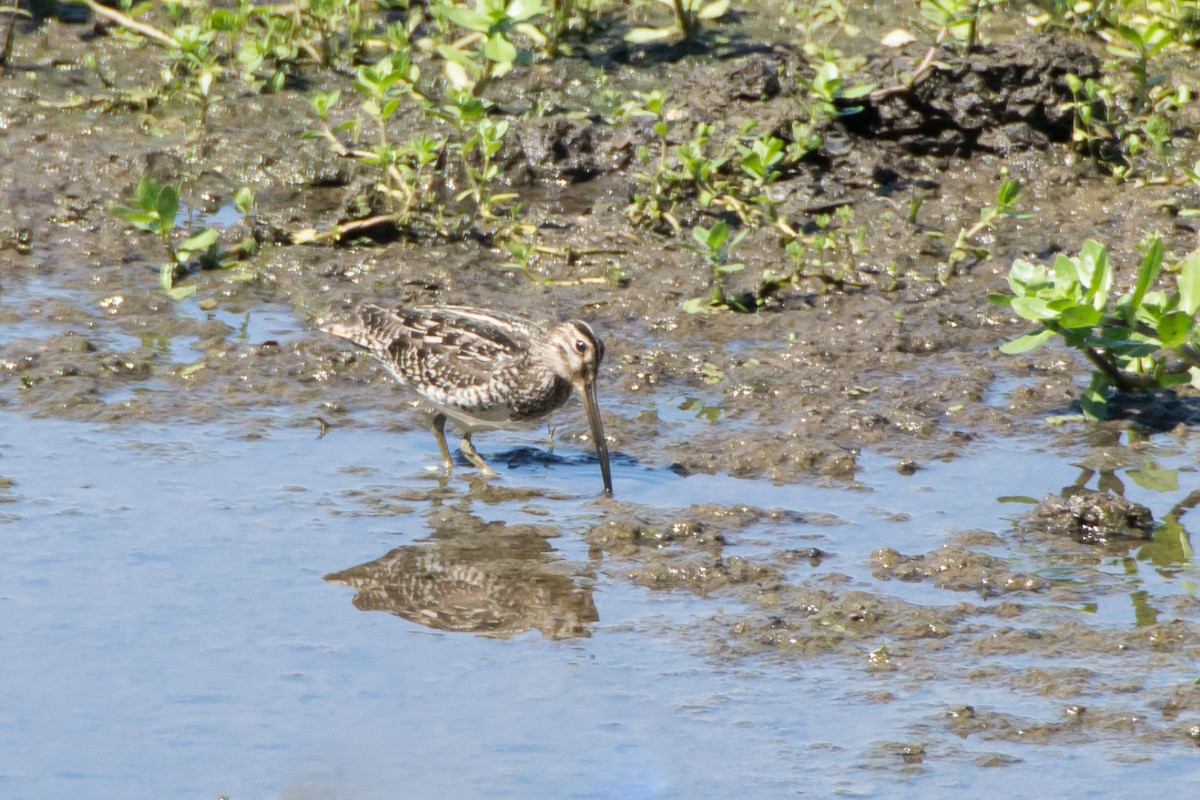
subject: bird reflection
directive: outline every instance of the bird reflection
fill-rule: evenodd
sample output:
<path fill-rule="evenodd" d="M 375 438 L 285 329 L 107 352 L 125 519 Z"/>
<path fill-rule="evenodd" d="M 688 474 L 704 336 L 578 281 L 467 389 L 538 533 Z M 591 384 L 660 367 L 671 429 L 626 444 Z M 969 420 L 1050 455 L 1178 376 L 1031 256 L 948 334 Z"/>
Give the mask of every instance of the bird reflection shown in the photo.
<path fill-rule="evenodd" d="M 534 526 L 507 526 L 500 522 L 488 524 L 466 512 L 442 508 L 434 521 L 436 533 L 430 542 L 396 548 L 379 559 L 325 576 L 325 580 L 356 588 L 353 604 L 361 610 L 382 610 L 436 630 L 470 632 L 484 637 L 507 638 L 534 628 L 553 639 L 589 637 L 588 625 L 599 619 L 590 589 L 578 586 L 573 576 L 564 572 L 565 563 L 553 557 L 553 550 Z"/>

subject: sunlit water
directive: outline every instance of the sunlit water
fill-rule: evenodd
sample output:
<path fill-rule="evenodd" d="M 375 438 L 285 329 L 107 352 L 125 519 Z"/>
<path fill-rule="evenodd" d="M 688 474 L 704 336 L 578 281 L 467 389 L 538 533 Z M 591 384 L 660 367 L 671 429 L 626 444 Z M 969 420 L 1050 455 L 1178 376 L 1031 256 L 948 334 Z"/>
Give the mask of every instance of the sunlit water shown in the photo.
<path fill-rule="evenodd" d="M 825 796 L 901 797 L 985 796 L 1104 797 L 1200 778 L 1200 760 L 1184 746 L 1139 763 L 1120 763 L 1101 747 L 1066 748 L 948 737 L 940 721 L 951 704 L 973 703 L 1035 718 L 1054 717 L 1060 704 L 956 682 L 915 685 L 829 661 L 715 658 L 705 637 L 739 601 L 640 588 L 605 572 L 583 537 L 603 516 L 597 467 L 581 454 L 565 453 L 563 462 L 504 471 L 502 485 L 544 487 L 563 496 L 493 503 L 468 500 L 466 481 L 452 481 L 437 501 L 487 520 L 553 526 L 544 561 L 591 595 L 596 617 L 588 638 L 555 639 L 534 629 L 507 639 L 441 631 L 389 614 L 355 609 L 352 590 L 322 578 L 429 538 L 434 452 L 428 433 L 388 434 L 362 429 L 270 429 L 261 437 L 218 425 L 118 429 L 1 415 L 0 475 L 10 480 L 0 515 L 0 796 L 19 798 L 205 797 L 260 798 L 531 797 L 650 798 Z M 900 478 L 887 459 L 866 453 L 859 478 L 870 492 L 773 485 L 712 476 L 682 478 L 623 457 L 615 468 L 617 497 L 634 504 L 725 502 L 837 515 L 845 524 L 732 534 L 729 554 L 814 545 L 836 554 L 830 566 L 868 584 L 867 557 L 878 546 L 926 553 L 956 530 L 978 527 L 1003 532 L 1015 508 L 995 498 L 1055 492 L 1078 474 L 1062 457 L 1026 447 L 1019 470 L 1002 469 L 1014 446 L 980 445 L 970 456 Z M 964 598 L 926 583 L 873 585 L 915 602 L 952 604 Z M 1119 626 L 1134 624 L 1125 587 L 1102 599 L 1098 613 Z M 1139 588 L 1178 594 L 1180 585 L 1142 564 Z M 1160 512 L 1186 493 L 1154 494 L 1130 485 L 1130 495 Z M 916 738 L 928 747 L 923 764 L 908 766 L 892 749 Z M 970 763 L 974 751 L 1019 759 L 1015 766 L 988 769 Z M 872 701 L 875 690 L 894 693 L 893 703 Z"/>

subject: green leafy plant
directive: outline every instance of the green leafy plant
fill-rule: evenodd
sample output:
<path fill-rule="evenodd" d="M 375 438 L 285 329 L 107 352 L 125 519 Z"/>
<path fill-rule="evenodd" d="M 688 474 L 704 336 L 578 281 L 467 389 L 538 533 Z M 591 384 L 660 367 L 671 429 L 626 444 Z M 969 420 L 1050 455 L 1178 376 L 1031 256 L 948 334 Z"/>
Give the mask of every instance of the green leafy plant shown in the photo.
<path fill-rule="evenodd" d="M 938 43 L 948 37 L 969 46 L 974 45 L 978 39 L 978 21 L 980 12 L 981 0 L 921 0 L 920 6 L 921 14 L 939 28 Z"/>
<path fill-rule="evenodd" d="M 181 287 L 175 285 L 176 280 L 185 274 L 184 266 L 189 259 L 198 254 L 205 254 L 217 261 L 216 248 L 218 233 L 213 227 L 188 237 L 176 246 L 172 240 L 179 208 L 178 189 L 146 176 L 139 181 L 129 205 L 110 203 L 107 209 L 112 215 L 129 223 L 135 227 L 158 235 L 171 257 L 160 269 L 160 284 L 166 294 L 178 301 L 196 292 L 196 285 Z"/>
<path fill-rule="evenodd" d="M 973 243 L 974 239 L 985 230 L 995 230 L 1001 219 L 1027 219 L 1034 215 L 1029 212 L 1021 212 L 1016 209 L 1016 204 L 1020 194 L 1020 182 L 1013 178 L 1007 177 L 1002 180 L 997 192 L 995 204 L 980 209 L 978 221 L 969 227 L 961 228 L 953 244 L 951 253 L 945 268 L 939 276 L 943 282 L 955 274 L 959 265 L 971 257 L 982 259 L 989 255 L 987 249 Z"/>
<path fill-rule="evenodd" d="M 495 219 L 495 206 L 518 199 L 516 193 L 496 193 L 493 186 L 503 175 L 502 165 L 495 159 L 509 127 L 508 120 L 493 121 L 486 113 L 490 105 L 465 89 L 451 90 L 449 100 L 441 106 L 437 115 L 451 124 L 458 134 L 448 145 L 448 149 L 458 154 L 468 186 L 454 197 L 458 201 L 470 198 L 473 204 L 475 214 L 482 219 Z"/>
<path fill-rule="evenodd" d="M 695 245 L 684 246 L 703 257 L 712 274 L 712 288 L 709 296 L 692 298 L 684 303 L 683 310 L 689 313 L 697 313 L 707 310 L 722 308 L 745 312 L 757 310 L 757 303 L 753 295 L 731 294 L 725 290 L 725 276 L 745 269 L 745 263 L 729 261 L 729 249 L 736 246 L 748 232 L 744 229 L 740 231 L 729 242 L 729 227 L 722 219 L 707 229 L 698 225 L 691 229 Z"/>
<path fill-rule="evenodd" d="M 804 81 L 819 113 L 814 115 L 816 121 L 858 113 L 864 107 L 852 103 L 872 93 L 874 85 L 856 83 L 847 88 L 843 74 L 844 65 L 835 59 L 827 59 L 822 62 L 811 79 Z"/>
<path fill-rule="evenodd" d="M 816 216 L 814 230 L 798 233 L 786 241 L 785 251 L 793 263 L 791 273 L 779 275 L 765 270 L 759 293 L 763 299 L 787 285 L 798 286 L 815 281 L 827 288 L 843 291 L 847 289 L 863 288 L 867 285 L 858 275 L 856 260 L 863 250 L 867 231 L 865 226 L 852 226 L 853 211 L 850 205 L 838 206 L 833 214 L 823 214 Z"/>
<path fill-rule="evenodd" d="M 1143 111 L 1153 106 L 1152 89 L 1166 80 L 1166 75 L 1151 75 L 1149 62 L 1174 40 L 1174 33 L 1158 21 L 1130 20 L 1128 24 L 1115 24 L 1114 29 L 1123 42 L 1110 44 L 1107 51 L 1126 61 L 1135 80 L 1134 113 Z"/>
<path fill-rule="evenodd" d="M 853 37 L 859 35 L 859 29 L 848 21 L 849 7 L 843 0 L 788 0 L 781 19 L 789 21 L 799 32 L 803 41 L 802 49 L 806 56 L 811 58 L 835 54 L 832 44 L 835 37 L 842 35 Z"/>
<path fill-rule="evenodd" d="M 530 50 L 519 47 L 514 38 L 513 33 L 520 33 L 543 47 L 548 45 L 549 39 L 531 20 L 551 10 L 538 0 L 476 0 L 472 9 L 444 0 L 430 7 L 434 16 L 468 33 L 454 41 L 436 45 L 436 52 L 441 56 L 446 77 L 456 90 L 468 89 L 476 96 L 480 95 L 493 79 L 505 75 L 516 65 L 530 63 Z"/>
<path fill-rule="evenodd" d="M 1063 77 L 1073 98 L 1063 108 L 1073 112 L 1072 141 L 1083 146 L 1096 165 L 1102 165 L 1107 153 L 1104 144 L 1112 138 L 1111 127 L 1108 118 L 1108 109 L 1114 105 L 1111 80 L 1102 83 L 1092 78 L 1082 79 L 1074 73 L 1069 73 Z"/>
<path fill-rule="evenodd" d="M 1156 236 L 1148 244 L 1131 291 L 1114 300 L 1110 297 L 1115 275 L 1105 247 L 1094 240 L 1085 243 L 1077 256 L 1057 255 L 1052 268 L 1020 259 L 1014 262 L 1008 276 L 1011 294 L 990 294 L 991 302 L 1011 308 L 1018 315 L 1037 324 L 1035 329 L 1001 346 L 1001 351 L 1011 355 L 1026 352 L 1058 336 L 1083 354 L 1095 369 L 1080 401 L 1084 416 L 1091 420 L 1106 418 L 1109 393 L 1162 388 L 1190 383 L 1200 389 L 1200 328 L 1195 321 L 1200 304 L 1200 250 L 1170 269 L 1175 284 L 1170 292 L 1152 289 L 1163 270 L 1163 244 Z"/>
<path fill-rule="evenodd" d="M 216 32 L 207 26 L 187 24 L 178 26 L 171 34 L 176 46 L 170 49 L 169 67 L 165 74 L 167 84 L 174 87 L 183 98 L 199 106 L 200 124 L 204 124 L 211 105 L 217 98 L 213 89 L 216 80 L 223 70 L 218 55 L 212 47 Z"/>
<path fill-rule="evenodd" d="M 564 50 L 563 41 L 568 31 L 574 27 L 584 36 L 588 35 L 592 25 L 592 5 L 590 0 L 554 0 L 552 14 L 550 40 L 548 44 L 548 54 L 553 55 Z"/>
<path fill-rule="evenodd" d="M 787 235 L 795 234 L 777 212 L 778 202 L 771 196 L 770 187 L 785 174 L 797 168 L 801 161 L 820 146 L 821 139 L 808 124 L 793 120 L 790 142 L 772 135 L 756 133 L 757 120 L 746 120 L 733 135 L 725 134 L 721 123 L 697 122 L 690 138 L 674 146 L 670 144 L 675 126 L 669 119 L 666 94 L 655 89 L 624 105 L 623 113 L 630 116 L 648 116 L 653 118 L 654 144 L 638 146 L 636 156 L 643 169 L 634 173 L 638 188 L 626 210 L 627 216 L 636 223 L 661 227 L 664 222 L 677 237 L 683 232 L 677 211 L 681 205 L 693 200 L 703 209 L 719 209 L 733 213 L 743 225 L 756 226 L 767 223 L 777 226 Z"/>

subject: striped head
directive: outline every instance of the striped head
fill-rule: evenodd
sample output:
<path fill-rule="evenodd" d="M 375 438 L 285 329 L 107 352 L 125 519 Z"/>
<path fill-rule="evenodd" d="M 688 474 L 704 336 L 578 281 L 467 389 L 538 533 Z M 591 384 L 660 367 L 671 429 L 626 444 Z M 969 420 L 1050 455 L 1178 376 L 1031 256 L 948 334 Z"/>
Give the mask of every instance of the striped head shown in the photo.
<path fill-rule="evenodd" d="M 604 354 L 604 346 L 587 323 L 579 320 L 572 320 L 558 325 L 551 329 L 545 343 L 547 359 L 556 375 L 574 384 L 594 381 L 598 373 Z"/>
<path fill-rule="evenodd" d="M 551 329 L 544 350 L 549 364 L 556 375 L 572 384 L 582 398 L 601 468 L 605 492 L 609 497 L 613 494 L 608 452 L 597 400 L 595 383 L 604 354 L 604 346 L 587 323 L 579 320 L 570 320 Z"/>

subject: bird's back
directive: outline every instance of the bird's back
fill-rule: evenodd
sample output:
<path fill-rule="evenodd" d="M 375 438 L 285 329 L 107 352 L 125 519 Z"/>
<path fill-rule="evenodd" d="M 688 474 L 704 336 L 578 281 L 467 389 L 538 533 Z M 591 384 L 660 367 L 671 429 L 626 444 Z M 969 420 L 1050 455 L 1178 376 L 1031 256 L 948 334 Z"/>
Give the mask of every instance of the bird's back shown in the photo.
<path fill-rule="evenodd" d="M 358 310 L 359 322 L 352 325 L 331 324 L 322 330 L 363 347 L 379 359 L 392 374 L 442 410 L 464 422 L 475 424 L 497 424 L 526 415 L 520 412 L 522 398 L 530 392 L 548 391 L 540 385 L 550 378 L 530 362 L 531 351 L 547 332 L 538 324 L 502 313 L 460 306 L 417 307 L 388 309 L 366 304 Z"/>

